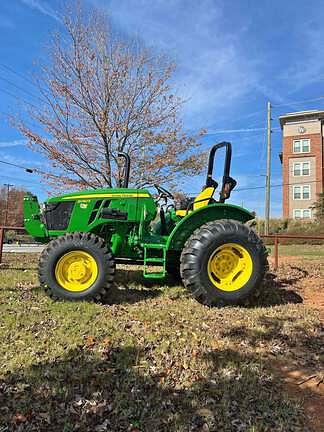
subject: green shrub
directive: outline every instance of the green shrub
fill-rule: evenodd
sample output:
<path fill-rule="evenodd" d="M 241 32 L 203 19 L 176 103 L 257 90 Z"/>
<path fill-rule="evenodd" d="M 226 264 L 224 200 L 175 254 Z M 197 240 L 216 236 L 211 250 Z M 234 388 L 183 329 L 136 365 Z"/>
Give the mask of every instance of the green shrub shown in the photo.
<path fill-rule="evenodd" d="M 313 235 L 324 235 L 324 221 L 312 221 L 298 220 L 279 218 L 269 220 L 269 234 L 297 234 L 310 236 Z M 287 239 L 280 240 L 280 244 L 324 244 L 324 240 Z M 261 220 L 257 220 L 256 230 L 260 236 L 264 233 L 264 220 L 259 219 Z M 265 244 L 273 244 L 273 239 L 265 239 Z"/>

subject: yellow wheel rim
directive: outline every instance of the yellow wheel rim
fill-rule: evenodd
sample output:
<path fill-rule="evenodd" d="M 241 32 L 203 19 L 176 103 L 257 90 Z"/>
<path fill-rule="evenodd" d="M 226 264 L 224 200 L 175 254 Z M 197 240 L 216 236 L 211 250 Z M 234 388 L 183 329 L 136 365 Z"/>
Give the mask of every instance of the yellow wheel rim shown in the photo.
<path fill-rule="evenodd" d="M 213 252 L 209 259 L 207 266 L 208 273 L 210 280 L 217 289 L 230 292 L 238 290 L 245 286 L 252 274 L 253 268 L 253 262 L 250 253 L 241 245 L 234 243 L 228 243 L 220 246 Z"/>
<path fill-rule="evenodd" d="M 84 291 L 91 287 L 96 280 L 98 275 L 98 266 L 96 261 L 93 256 L 86 252 L 81 250 L 74 250 L 63 255 L 58 261 L 55 268 L 55 277 L 59 285 L 63 288 L 69 291 L 76 292 Z"/>

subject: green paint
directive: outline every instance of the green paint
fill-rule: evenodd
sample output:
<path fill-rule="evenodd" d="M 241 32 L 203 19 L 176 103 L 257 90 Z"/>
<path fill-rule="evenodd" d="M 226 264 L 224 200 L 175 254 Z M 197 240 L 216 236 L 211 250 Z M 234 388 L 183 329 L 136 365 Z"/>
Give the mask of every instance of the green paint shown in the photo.
<path fill-rule="evenodd" d="M 186 241 L 197 228 L 210 221 L 221 219 L 236 219 L 243 223 L 254 218 L 253 214 L 242 208 L 229 204 L 215 203 L 191 212 L 183 218 L 177 216 L 175 211 L 171 206 L 165 213 L 165 229 L 157 215 L 157 205 L 147 189 L 115 189 L 105 189 L 87 190 L 50 198 L 45 203 L 45 207 L 51 205 L 54 210 L 62 207 L 62 213 L 58 212 L 53 219 L 55 224 L 63 212 L 65 207 L 71 203 L 71 213 L 66 219 L 67 223 L 65 229 L 48 229 L 45 222 L 46 214 L 41 211 L 36 197 L 28 194 L 24 199 L 24 221 L 26 229 L 36 239 L 45 243 L 51 239 L 66 233 L 78 231 L 85 232 L 92 232 L 102 237 L 111 248 L 116 258 L 127 258 L 141 262 L 144 266 L 144 276 L 154 278 L 165 276 L 166 263 L 169 251 L 181 251 Z M 160 265 L 162 268 L 160 272 L 152 273 L 148 271 L 148 265 Z"/>
<path fill-rule="evenodd" d="M 27 231 L 30 234 L 36 239 L 34 240 L 40 241 L 47 242 L 48 238 L 48 232 L 45 225 L 42 221 L 40 207 L 36 196 L 28 195 L 24 197 L 23 205 L 24 213 L 24 224 Z"/>

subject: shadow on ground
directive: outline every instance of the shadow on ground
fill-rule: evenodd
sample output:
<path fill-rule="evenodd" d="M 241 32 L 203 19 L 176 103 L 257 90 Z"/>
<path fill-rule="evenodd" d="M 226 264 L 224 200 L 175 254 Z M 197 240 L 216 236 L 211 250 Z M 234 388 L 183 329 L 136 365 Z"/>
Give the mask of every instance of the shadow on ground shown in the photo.
<path fill-rule="evenodd" d="M 116 283 L 110 294 L 106 304 L 134 302 L 157 297 L 170 288 L 179 287 L 182 296 L 189 295 L 183 286 L 181 282 L 170 275 L 164 279 L 151 281 L 143 277 L 141 270 L 118 270 L 116 274 Z M 293 289 L 296 283 L 306 278 L 308 274 L 306 271 L 297 267 L 292 267 L 298 275 L 291 278 L 282 278 L 276 274 L 270 272 L 266 275 L 258 296 L 248 300 L 244 306 L 249 307 L 263 307 L 288 304 L 302 303 L 303 299 L 299 292 Z"/>
<path fill-rule="evenodd" d="M 99 353 L 81 347 L 68 351 L 64 357 L 9 374 L 0 383 L 0 419 L 1 430 L 30 432 L 35 431 L 88 431 L 195 432 L 213 431 L 232 432 L 258 430 L 306 431 L 298 404 L 287 400 L 277 381 L 273 380 L 271 373 L 258 358 L 227 349 L 203 353 L 199 360 L 208 365 L 207 372 L 203 375 L 194 370 L 194 383 L 179 387 L 176 376 L 187 373 L 179 365 L 166 364 L 162 369 L 156 367 L 152 347 L 106 347 Z"/>
<path fill-rule="evenodd" d="M 307 272 L 302 269 L 300 273 L 297 277 L 289 278 L 283 278 L 276 274 L 271 272 L 267 273 L 263 282 L 261 290 L 259 292 L 259 297 L 253 300 L 248 306 L 264 306 L 262 307 L 287 304 L 291 303 L 294 304 L 303 302 L 302 296 L 298 293 L 296 289 L 293 289 L 297 282 L 301 281 L 307 276 Z"/>
<path fill-rule="evenodd" d="M 189 295 L 183 287 L 180 281 L 170 275 L 163 279 L 150 280 L 143 277 L 142 269 L 138 266 L 137 268 L 118 268 L 114 285 L 105 301 L 105 304 L 114 304 L 133 303 L 157 297 L 166 292 L 169 288 L 174 289 L 178 289 L 177 297 L 183 297 Z M 245 307 L 263 307 L 293 303 L 302 303 L 303 299 L 300 293 L 295 288 L 298 283 L 308 277 L 308 272 L 300 267 L 294 266 L 288 266 L 293 275 L 283 277 L 278 273 L 268 273 L 259 292 L 259 296 L 247 301 Z M 37 263 L 35 259 L 30 262 L 21 257 L 21 266 L 16 264 L 12 267 L 10 261 L 4 263 L 3 268 L 14 271 L 37 270 Z M 39 287 L 34 289 L 39 292 Z"/>

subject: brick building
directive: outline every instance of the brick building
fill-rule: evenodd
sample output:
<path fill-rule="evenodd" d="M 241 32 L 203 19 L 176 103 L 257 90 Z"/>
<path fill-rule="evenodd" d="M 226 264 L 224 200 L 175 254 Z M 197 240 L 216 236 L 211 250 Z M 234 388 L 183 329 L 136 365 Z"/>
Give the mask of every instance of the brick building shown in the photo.
<path fill-rule="evenodd" d="M 324 174 L 324 111 L 313 110 L 309 111 L 297 112 L 286 114 L 279 117 L 281 128 L 283 132 L 282 158 L 283 184 L 283 217 L 287 218 L 306 219 L 313 218 L 312 204 L 316 201 L 318 193 L 323 192 Z"/>

